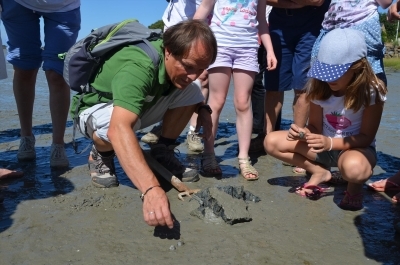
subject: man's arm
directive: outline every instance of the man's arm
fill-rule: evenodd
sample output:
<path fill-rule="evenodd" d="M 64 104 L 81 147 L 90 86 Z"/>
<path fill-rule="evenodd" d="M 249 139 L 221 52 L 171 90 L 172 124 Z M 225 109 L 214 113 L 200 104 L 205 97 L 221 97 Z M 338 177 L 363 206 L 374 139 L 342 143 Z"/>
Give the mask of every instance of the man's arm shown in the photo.
<path fill-rule="evenodd" d="M 324 2 L 324 0 L 267 0 L 267 5 L 268 5 L 279 8 L 295 9 L 300 8 L 306 6 L 321 6 Z"/>
<path fill-rule="evenodd" d="M 173 227 L 173 222 L 170 211 L 168 199 L 163 189 L 159 187 L 159 182 L 145 161 L 141 148 L 135 134 L 132 129 L 138 120 L 138 115 L 121 107 L 115 106 L 112 115 L 108 132 L 108 136 L 115 152 L 122 167 L 129 178 L 138 189 L 143 193 L 149 190 L 143 200 L 143 214 L 145 222 L 151 226 L 166 225 L 171 228 Z M 147 190 L 152 187 L 154 188 Z"/>

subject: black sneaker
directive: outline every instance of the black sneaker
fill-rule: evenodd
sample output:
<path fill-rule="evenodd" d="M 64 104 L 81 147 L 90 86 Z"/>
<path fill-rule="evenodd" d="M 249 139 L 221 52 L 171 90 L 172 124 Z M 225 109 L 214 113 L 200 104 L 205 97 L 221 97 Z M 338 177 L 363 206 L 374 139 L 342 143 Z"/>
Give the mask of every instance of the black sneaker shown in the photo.
<path fill-rule="evenodd" d="M 174 150 L 175 150 L 176 145 L 173 145 L 167 146 L 164 144 L 156 144 L 151 146 L 151 151 L 150 153 L 152 157 L 153 157 L 161 164 L 166 168 L 174 175 L 181 175 L 185 172 L 185 168 L 180 162 L 176 156 L 177 155 Z"/>
<path fill-rule="evenodd" d="M 90 172 L 91 180 L 94 186 L 101 188 L 105 188 L 118 187 L 119 183 L 115 173 L 115 169 L 114 160 L 115 154 L 113 154 L 108 157 L 103 157 L 99 154 L 94 145 L 93 146 L 89 157 L 88 164 Z"/>

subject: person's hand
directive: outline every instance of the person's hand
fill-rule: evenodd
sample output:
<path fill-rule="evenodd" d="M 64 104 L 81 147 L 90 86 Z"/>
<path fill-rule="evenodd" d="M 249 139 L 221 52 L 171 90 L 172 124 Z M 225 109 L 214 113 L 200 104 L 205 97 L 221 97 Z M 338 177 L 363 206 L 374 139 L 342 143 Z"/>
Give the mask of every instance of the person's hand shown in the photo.
<path fill-rule="evenodd" d="M 198 112 L 198 117 L 197 119 L 195 131 L 198 132 L 202 126 L 203 128 L 203 134 L 199 134 L 199 136 L 204 138 L 206 140 L 210 140 L 212 136 L 212 124 L 211 113 L 208 112 L 205 108 L 201 108 Z"/>
<path fill-rule="evenodd" d="M 208 71 L 206 70 L 204 70 L 200 76 L 198 77 L 198 81 L 199 80 L 201 84 L 201 85 L 202 90 L 204 88 L 208 88 L 209 84 L 208 75 Z"/>
<path fill-rule="evenodd" d="M 396 20 L 400 20 L 400 16 L 399 12 L 400 8 L 400 2 L 398 1 L 394 3 L 389 7 L 387 14 L 387 20 L 390 22 L 394 22 Z"/>
<path fill-rule="evenodd" d="M 309 133 L 311 134 L 307 134 L 306 139 L 309 148 L 310 147 L 311 148 L 310 151 L 316 153 L 321 153 L 321 152 L 330 150 L 331 146 L 331 139 L 328 137 L 324 136 L 320 134 L 313 134 Z"/>
<path fill-rule="evenodd" d="M 172 229 L 173 227 L 173 221 L 170 210 L 169 206 L 169 202 L 167 197 L 164 191 L 161 187 L 154 187 L 153 189 L 149 190 L 146 194 L 143 199 L 143 216 L 146 223 L 151 226 L 167 226 Z"/>
<path fill-rule="evenodd" d="M 277 60 L 274 54 L 270 52 L 268 52 L 266 58 L 266 63 L 267 67 L 266 68 L 268 71 L 276 69 L 277 65 Z"/>
<path fill-rule="evenodd" d="M 306 136 L 307 131 L 303 128 L 298 127 L 296 124 L 291 124 L 291 126 L 288 132 L 287 138 L 285 138 L 289 141 L 293 141 L 297 140 L 304 141 Z"/>

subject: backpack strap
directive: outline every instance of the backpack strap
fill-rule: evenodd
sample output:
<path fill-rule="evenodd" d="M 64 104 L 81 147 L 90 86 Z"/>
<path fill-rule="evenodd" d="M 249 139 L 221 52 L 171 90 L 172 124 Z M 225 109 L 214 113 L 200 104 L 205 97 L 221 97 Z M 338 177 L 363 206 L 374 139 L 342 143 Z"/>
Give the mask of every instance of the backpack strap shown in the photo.
<path fill-rule="evenodd" d="M 140 42 L 134 45 L 136 46 L 143 50 L 150 58 L 153 62 L 155 68 L 157 69 L 159 64 L 159 60 L 160 60 L 158 52 L 154 47 L 147 39 L 143 39 L 143 42 Z"/>
<path fill-rule="evenodd" d="M 79 122 L 79 117 L 78 112 L 81 101 L 85 93 L 89 92 L 93 92 L 101 94 L 102 92 L 97 91 L 93 87 L 88 84 L 81 90 L 85 91 L 79 96 L 79 100 L 75 109 L 74 113 L 73 124 L 73 128 L 72 145 L 74 150 L 76 154 L 80 154 L 86 151 L 90 145 L 89 145 L 83 150 L 79 152 L 78 153 L 78 148 L 77 144 L 75 140 L 76 132 L 76 127 Z M 158 52 L 154 47 L 147 39 L 143 39 L 143 42 L 141 42 L 134 45 L 138 47 L 141 49 L 149 56 L 152 61 L 154 65 L 155 69 L 158 69 L 160 58 Z M 85 128 L 85 133 L 87 137 L 91 134 L 87 132 L 87 128 Z M 110 104 L 114 101 L 111 100 L 111 101 L 104 106 L 104 107 Z"/>

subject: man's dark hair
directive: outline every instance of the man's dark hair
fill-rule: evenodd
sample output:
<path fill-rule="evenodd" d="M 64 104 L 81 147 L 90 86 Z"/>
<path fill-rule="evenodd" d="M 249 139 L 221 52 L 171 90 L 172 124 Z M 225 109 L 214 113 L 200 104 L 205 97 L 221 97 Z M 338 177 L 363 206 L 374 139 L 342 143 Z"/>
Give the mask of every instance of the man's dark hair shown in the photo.
<path fill-rule="evenodd" d="M 176 24 L 168 28 L 163 34 L 163 43 L 164 47 L 168 49 L 171 53 L 173 55 L 179 58 L 183 58 L 187 57 L 193 44 L 199 41 L 203 44 L 211 56 L 212 59 L 211 64 L 215 61 L 217 54 L 217 43 L 214 35 L 212 31 L 208 25 L 204 21 L 198 20 L 187 20 Z"/>

